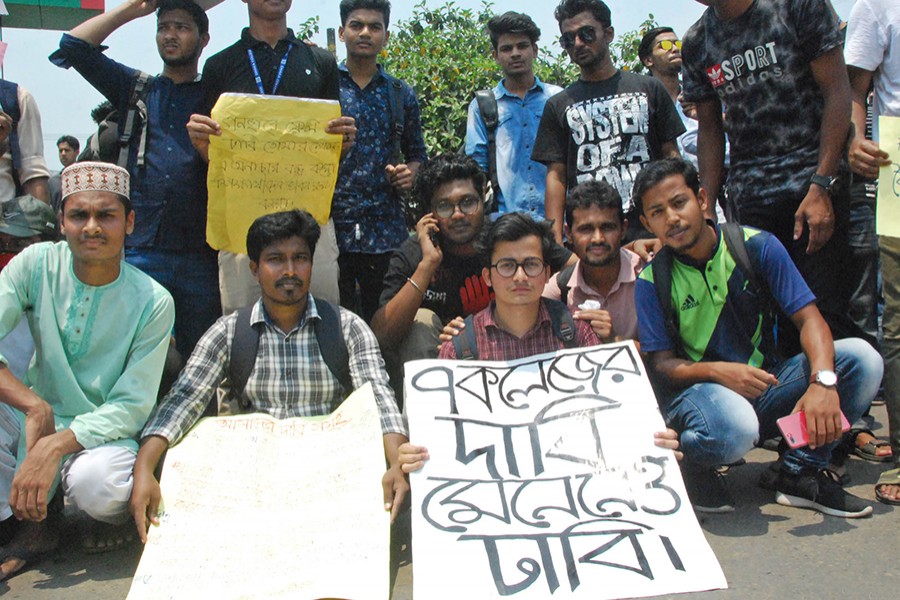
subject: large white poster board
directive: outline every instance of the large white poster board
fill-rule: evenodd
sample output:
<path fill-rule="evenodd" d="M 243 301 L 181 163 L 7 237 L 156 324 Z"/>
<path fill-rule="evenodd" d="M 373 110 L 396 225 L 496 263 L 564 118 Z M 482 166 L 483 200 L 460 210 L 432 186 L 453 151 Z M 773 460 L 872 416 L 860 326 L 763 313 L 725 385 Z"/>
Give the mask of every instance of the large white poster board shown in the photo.
<path fill-rule="evenodd" d="M 717 560 L 706 541 L 688 501 L 673 453 L 653 445 L 653 433 L 664 429 L 656 401 L 635 347 L 629 342 L 561 352 L 506 363 L 466 361 L 420 361 L 406 364 L 406 401 L 413 444 L 427 446 L 431 459 L 412 477 L 414 598 L 476 598 L 480 600 L 508 597 L 519 599 L 576 598 L 611 599 L 723 588 L 728 586 Z"/>
<path fill-rule="evenodd" d="M 260 414 L 204 419 L 167 456 L 161 482 L 164 507 L 160 527 L 152 527 L 128 597 L 132 600 L 190 599 L 213 598 L 218 600 L 254 598 L 303 600 L 317 598 L 388 599 L 389 589 L 389 514 L 385 512 L 381 483 L 385 467 L 380 419 L 370 385 L 352 394 L 336 411 L 327 417 L 278 420 Z"/>

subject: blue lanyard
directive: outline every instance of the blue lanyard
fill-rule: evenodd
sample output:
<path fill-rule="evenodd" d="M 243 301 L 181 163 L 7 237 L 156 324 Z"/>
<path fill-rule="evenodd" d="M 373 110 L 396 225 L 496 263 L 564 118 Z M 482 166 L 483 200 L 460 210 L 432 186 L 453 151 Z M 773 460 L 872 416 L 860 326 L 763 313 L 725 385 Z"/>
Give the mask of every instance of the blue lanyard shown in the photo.
<path fill-rule="evenodd" d="M 248 48 L 247 51 L 252 71 L 260 94 L 265 95 L 266 93 L 262 81 L 255 57 L 251 49 Z M 289 43 L 288 47 L 281 60 L 272 91 L 270 95 L 275 95 L 281 81 L 287 61 L 289 55 L 293 45 Z"/>

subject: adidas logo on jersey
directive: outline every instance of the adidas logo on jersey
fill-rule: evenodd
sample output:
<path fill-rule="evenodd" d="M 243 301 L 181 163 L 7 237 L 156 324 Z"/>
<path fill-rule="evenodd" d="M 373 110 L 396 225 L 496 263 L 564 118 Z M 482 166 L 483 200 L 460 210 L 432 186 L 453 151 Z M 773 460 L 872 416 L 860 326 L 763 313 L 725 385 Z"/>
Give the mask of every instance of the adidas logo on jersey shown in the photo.
<path fill-rule="evenodd" d="M 680 309 L 682 312 L 691 309 L 699 307 L 700 303 L 689 294 L 685 299 Z"/>

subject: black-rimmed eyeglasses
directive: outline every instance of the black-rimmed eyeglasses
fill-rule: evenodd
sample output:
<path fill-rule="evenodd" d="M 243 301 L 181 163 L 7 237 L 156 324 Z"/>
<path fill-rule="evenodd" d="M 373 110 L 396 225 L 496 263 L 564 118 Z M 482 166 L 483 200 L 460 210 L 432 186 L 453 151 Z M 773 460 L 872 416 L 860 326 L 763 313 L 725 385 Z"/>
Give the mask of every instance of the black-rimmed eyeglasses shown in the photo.
<path fill-rule="evenodd" d="M 524 270 L 525 274 L 530 277 L 536 277 L 543 273 L 545 266 L 544 260 L 534 257 L 530 257 L 521 262 L 516 261 L 512 259 L 502 259 L 490 266 L 497 271 L 499 275 L 506 278 L 513 277 L 520 267 Z"/>
<path fill-rule="evenodd" d="M 437 203 L 434 208 L 434 213 L 439 217 L 445 219 L 449 218 L 453 215 L 457 208 L 465 215 L 470 215 L 476 212 L 481 201 L 479 198 L 468 197 L 463 199 L 458 203 L 454 203 L 447 201 L 442 201 Z"/>

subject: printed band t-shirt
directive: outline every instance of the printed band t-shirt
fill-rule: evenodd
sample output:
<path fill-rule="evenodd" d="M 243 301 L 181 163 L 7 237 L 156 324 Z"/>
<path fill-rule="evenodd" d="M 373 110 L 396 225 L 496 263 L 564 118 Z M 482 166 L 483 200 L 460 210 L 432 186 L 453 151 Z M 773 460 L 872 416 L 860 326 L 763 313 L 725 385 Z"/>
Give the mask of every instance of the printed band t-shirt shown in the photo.
<path fill-rule="evenodd" d="M 824 100 L 810 66 L 811 61 L 841 45 L 841 36 L 835 19 L 823 0 L 755 0 L 745 13 L 730 21 L 721 21 L 710 7 L 684 36 L 684 97 L 687 102 L 703 102 L 717 97 L 722 101 L 726 114 L 725 124 L 730 146 L 729 193 L 740 203 L 770 203 L 786 196 L 803 196 L 818 163 L 819 133 L 823 116 Z"/>
<path fill-rule="evenodd" d="M 588 180 L 605 180 L 619 191 L 626 211 L 631 207 L 631 195 L 634 178 L 645 164 L 662 157 L 661 144 L 678 139 L 685 129 L 667 92 L 657 79 L 620 70 L 611 78 L 598 82 L 578 81 L 548 100 L 539 127 L 532 159 L 544 164 L 561 163 L 566 165 L 567 189 Z"/>

